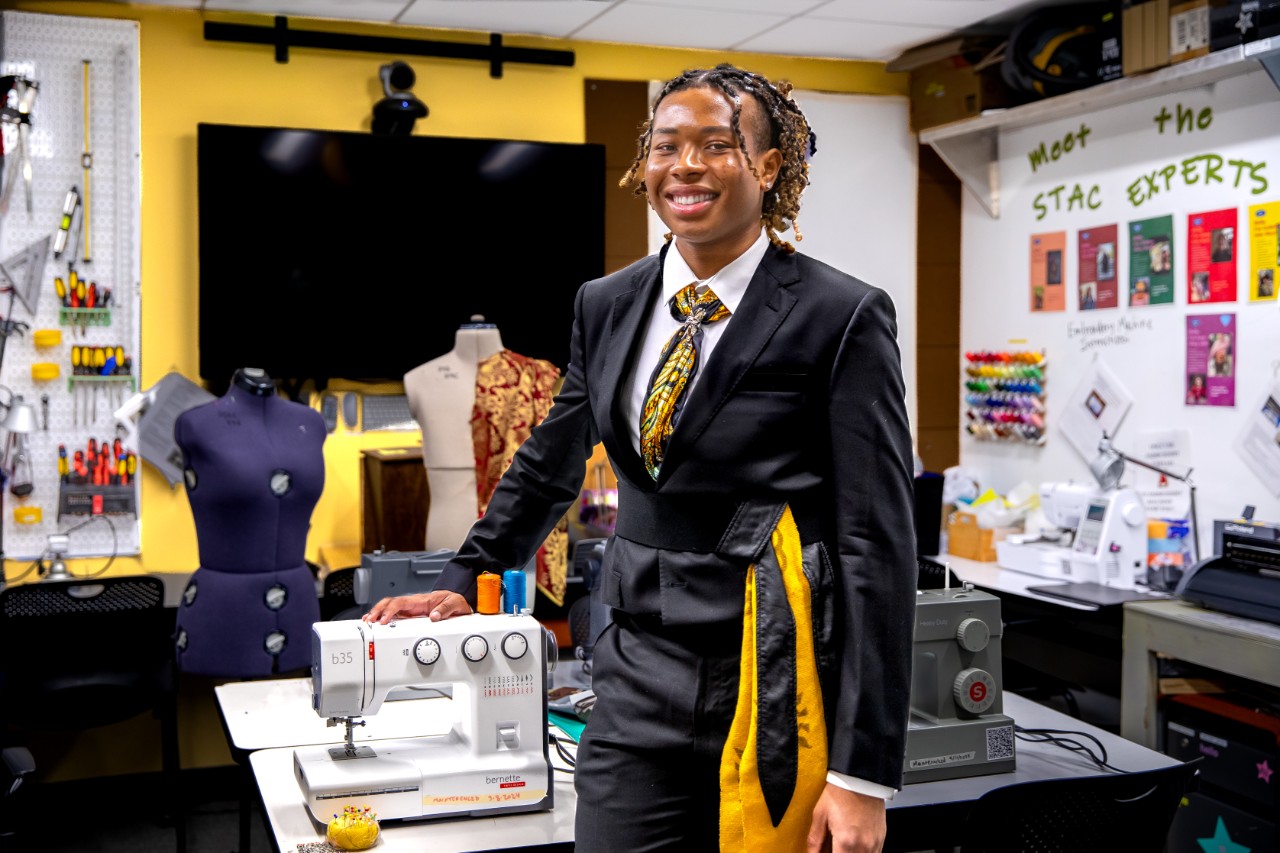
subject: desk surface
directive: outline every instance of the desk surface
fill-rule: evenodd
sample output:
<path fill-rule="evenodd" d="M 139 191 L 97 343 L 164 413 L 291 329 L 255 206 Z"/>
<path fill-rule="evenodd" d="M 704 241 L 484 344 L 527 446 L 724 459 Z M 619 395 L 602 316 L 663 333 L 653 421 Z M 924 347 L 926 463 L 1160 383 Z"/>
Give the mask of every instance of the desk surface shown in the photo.
<path fill-rule="evenodd" d="M 1100 608 L 1095 605 L 1080 603 L 1029 591 L 1027 587 L 1047 585 L 1059 582 L 1052 579 L 1001 568 L 997 563 L 976 561 L 947 554 L 943 554 L 932 558 L 938 562 L 949 565 L 961 581 L 973 582 L 978 587 L 1000 593 L 1008 593 L 1057 605 L 1065 608 L 1097 612 Z"/>
<path fill-rule="evenodd" d="M 385 826 L 380 849 L 456 853 L 572 841 L 575 798 L 571 776 L 557 773 L 555 789 L 556 807 L 552 812 L 486 818 L 394 823 Z M 277 737 L 276 744 L 298 745 L 339 741 L 339 730 L 311 726 L 309 702 L 297 703 L 303 679 L 280 681 L 224 685 L 217 695 L 237 745 L 248 748 Z M 1018 741 L 1017 769 L 1012 773 L 909 785 L 890 802 L 890 809 L 911 809 L 973 800 L 992 789 L 1016 783 L 1071 776 L 1106 775 L 1081 754 L 1047 744 Z M 293 851 L 298 844 L 323 839 L 323 828 L 311 821 L 293 772 L 293 748 L 260 749 L 251 754 L 250 761 L 271 827 L 282 853 Z M 1005 711 L 1023 728 L 1051 728 L 1091 733 L 1105 744 L 1111 765 L 1136 772 L 1172 765 L 1177 761 L 1013 694 L 1005 694 Z M 411 721 L 416 723 L 414 734 L 427 734 L 440 728 L 448 704 L 444 699 L 391 702 L 356 736 L 363 741 L 368 735 L 401 736 Z M 249 713 L 248 703 L 274 697 L 267 710 Z M 248 718 L 260 713 L 267 722 L 251 723 Z M 373 728 L 386 715 L 385 727 Z"/>

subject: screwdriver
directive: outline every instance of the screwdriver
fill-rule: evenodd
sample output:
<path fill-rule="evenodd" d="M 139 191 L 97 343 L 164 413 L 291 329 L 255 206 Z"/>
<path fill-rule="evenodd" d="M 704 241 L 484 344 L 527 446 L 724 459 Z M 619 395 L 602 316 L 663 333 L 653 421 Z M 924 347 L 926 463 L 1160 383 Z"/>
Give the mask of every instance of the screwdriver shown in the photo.
<path fill-rule="evenodd" d="M 66 449 L 65 445 L 61 444 L 58 447 L 58 471 L 60 480 L 63 484 L 67 482 L 69 473 L 69 466 Z"/>
<path fill-rule="evenodd" d="M 55 291 L 61 305 L 68 306 L 68 291 L 65 283 L 62 277 L 55 277 Z"/>

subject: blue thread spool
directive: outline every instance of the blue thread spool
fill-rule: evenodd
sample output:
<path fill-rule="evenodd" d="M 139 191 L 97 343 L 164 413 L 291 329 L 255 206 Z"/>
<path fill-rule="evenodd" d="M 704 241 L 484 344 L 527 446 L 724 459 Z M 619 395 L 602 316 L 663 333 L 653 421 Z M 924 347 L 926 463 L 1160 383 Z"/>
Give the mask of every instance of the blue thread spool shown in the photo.
<path fill-rule="evenodd" d="M 504 613 L 519 615 L 526 606 L 526 578 L 523 570 L 506 570 L 503 574 Z"/>

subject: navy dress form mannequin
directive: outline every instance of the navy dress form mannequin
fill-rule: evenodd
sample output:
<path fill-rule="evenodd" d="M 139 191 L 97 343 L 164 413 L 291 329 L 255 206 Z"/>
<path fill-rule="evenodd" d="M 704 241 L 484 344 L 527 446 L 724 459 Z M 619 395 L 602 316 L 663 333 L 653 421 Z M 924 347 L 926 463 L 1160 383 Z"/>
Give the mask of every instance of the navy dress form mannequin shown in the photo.
<path fill-rule="evenodd" d="M 303 558 L 311 514 L 324 485 L 323 443 L 326 433 L 323 417 L 311 408 L 276 397 L 274 384 L 261 370 L 246 368 L 237 371 L 228 392 L 219 399 L 186 411 L 175 421 L 175 439 L 183 454 L 185 483 L 196 526 L 200 564 L 184 593 L 177 620 L 177 656 L 181 670 L 204 675 L 250 677 L 300 669 L 310 665 L 310 629 L 320 616 L 313 574 Z"/>

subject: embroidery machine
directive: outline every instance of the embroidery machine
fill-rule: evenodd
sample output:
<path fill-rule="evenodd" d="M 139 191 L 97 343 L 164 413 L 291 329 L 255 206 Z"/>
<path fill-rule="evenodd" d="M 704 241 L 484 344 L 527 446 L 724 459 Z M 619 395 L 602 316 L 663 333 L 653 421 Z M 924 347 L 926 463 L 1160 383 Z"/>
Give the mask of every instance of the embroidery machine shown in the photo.
<path fill-rule="evenodd" d="M 372 808 L 383 820 L 492 815 L 509 812 L 545 811 L 553 807 L 552 767 L 548 756 L 546 661 L 554 659 L 553 640 L 530 615 L 472 615 L 433 622 L 424 616 L 383 625 L 354 620 L 315 623 L 312 638 L 313 708 L 332 725 L 346 725 L 345 745 L 298 748 L 295 752 L 294 770 L 312 816 L 322 822 L 348 805 Z M 376 714 L 392 690 L 402 687 L 452 688 L 453 727 L 446 734 L 374 742 L 356 748 L 351 735 L 358 717 Z"/>
<path fill-rule="evenodd" d="M 1047 519 L 1060 533 L 1055 538 L 1042 534 L 1012 535 L 996 544 L 998 566 L 1003 568 L 1069 582 L 1087 582 L 1130 589 L 1140 580 L 1145 580 L 1147 549 L 1146 514 L 1139 494 L 1131 488 L 1097 488 L 1070 482 L 1045 482 L 1040 487 L 1040 505 Z"/>

